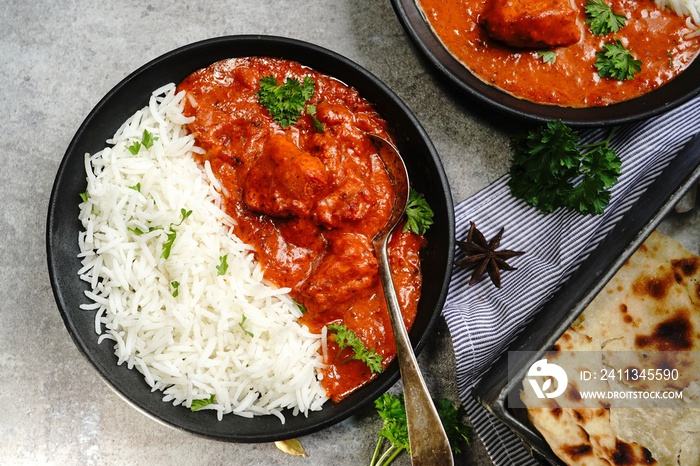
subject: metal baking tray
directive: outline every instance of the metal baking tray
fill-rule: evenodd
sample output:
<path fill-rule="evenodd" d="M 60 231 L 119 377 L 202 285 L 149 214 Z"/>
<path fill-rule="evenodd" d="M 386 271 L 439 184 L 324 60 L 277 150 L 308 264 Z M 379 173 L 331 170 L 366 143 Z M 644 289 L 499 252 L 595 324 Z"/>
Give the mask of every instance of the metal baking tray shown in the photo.
<path fill-rule="evenodd" d="M 519 391 L 528 368 L 551 347 L 648 236 L 666 220 L 677 216 L 673 209 L 687 192 L 700 181 L 700 133 L 691 139 L 657 179 L 649 187 L 630 210 L 607 235 L 564 285 L 553 296 L 490 369 L 471 394 L 489 411 L 503 422 L 519 436 L 534 458 L 543 464 L 564 465 L 562 461 L 555 455 L 535 428 L 529 423 L 524 405 L 512 406 L 508 402 L 519 397 L 511 395 Z"/>

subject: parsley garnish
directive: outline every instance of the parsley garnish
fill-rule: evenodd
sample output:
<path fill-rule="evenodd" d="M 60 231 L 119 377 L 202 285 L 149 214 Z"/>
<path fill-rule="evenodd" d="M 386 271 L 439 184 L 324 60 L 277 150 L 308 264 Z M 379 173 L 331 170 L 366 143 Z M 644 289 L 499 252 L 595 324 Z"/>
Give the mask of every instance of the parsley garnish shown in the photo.
<path fill-rule="evenodd" d="M 307 310 L 306 306 L 296 301 L 294 301 L 294 304 L 298 307 L 302 314 L 306 313 L 307 311 Z"/>
<path fill-rule="evenodd" d="M 134 155 L 138 154 L 142 146 L 147 149 L 151 148 L 155 140 L 158 140 L 158 137 L 149 132 L 148 130 L 144 129 L 142 136 L 141 141 L 135 141 L 130 145 L 126 148 Z"/>
<path fill-rule="evenodd" d="M 87 202 L 88 198 L 88 193 L 86 192 L 84 192 L 79 194 L 83 202 Z"/>
<path fill-rule="evenodd" d="M 141 188 L 140 182 L 135 185 L 129 187 L 129 188 L 134 190 L 138 192 L 140 192 Z"/>
<path fill-rule="evenodd" d="M 587 16 L 586 24 L 590 26 L 591 32 L 596 35 L 602 36 L 616 32 L 626 24 L 626 18 L 624 15 L 616 14 L 609 5 L 602 0 L 589 0 L 584 8 Z"/>
<path fill-rule="evenodd" d="M 177 281 L 173 281 L 170 283 L 173 288 L 172 295 L 173 297 L 177 297 L 179 294 L 179 287 L 180 283 Z"/>
<path fill-rule="evenodd" d="M 378 434 L 379 438 L 371 461 L 369 466 L 386 466 L 392 463 L 396 457 L 404 451 L 410 452 L 410 448 L 407 425 L 404 399 L 402 395 L 394 395 L 386 393 L 375 400 L 375 407 L 383 422 Z M 450 400 L 444 399 L 440 400 L 433 400 L 451 446 L 452 450 L 455 454 L 461 453 L 461 446 L 463 442 L 469 444 L 471 432 L 469 428 L 463 424 L 464 410 L 460 405 L 457 409 Z M 383 444 L 385 439 L 390 442 L 390 446 L 382 453 Z"/>
<path fill-rule="evenodd" d="M 348 360 L 358 360 L 364 362 L 368 367 L 372 373 L 379 373 L 383 371 L 382 362 L 382 357 L 372 349 L 367 348 L 356 333 L 345 326 L 341 324 L 332 324 L 328 326 L 328 330 L 334 332 L 334 341 L 338 344 L 340 352 L 349 347 L 353 350 L 354 355 L 348 358 Z"/>
<path fill-rule="evenodd" d="M 547 125 L 523 135 L 518 135 L 511 138 L 511 146 L 513 153 L 509 184 L 511 194 L 544 212 L 551 212 L 560 207 L 586 214 L 603 212 L 610 200 L 610 188 L 615 184 L 620 173 L 621 161 L 609 144 L 614 132 L 614 128 L 605 140 L 586 145 L 579 145 L 579 136 L 570 128 L 560 121 L 549 121 Z"/>
<path fill-rule="evenodd" d="M 305 104 L 311 97 L 315 90 L 315 85 L 314 81 L 310 76 L 306 76 L 301 84 L 297 78 L 287 78 L 283 84 L 279 85 L 274 75 L 260 78 L 260 88 L 257 94 L 259 103 L 266 108 L 276 122 L 284 128 L 296 123 L 304 110 Z"/>
<path fill-rule="evenodd" d="M 192 400 L 191 405 L 191 411 L 197 411 L 208 405 L 215 403 L 215 395 L 211 395 L 211 397 L 206 399 L 202 399 Z"/>
<path fill-rule="evenodd" d="M 537 55 L 544 63 L 553 64 L 556 62 L 557 56 L 556 52 L 549 50 L 544 50 L 542 51 L 536 51 Z"/>
<path fill-rule="evenodd" d="M 159 138 L 148 131 L 149 130 L 144 129 L 142 140 L 141 142 L 146 149 L 150 149 L 155 141 Z"/>
<path fill-rule="evenodd" d="M 410 188 L 408 203 L 405 210 L 406 216 L 406 222 L 403 228 L 403 232 L 410 230 L 419 235 L 424 235 L 433 223 L 433 218 L 434 214 L 423 195 L 412 188 Z"/>
<path fill-rule="evenodd" d="M 248 336 L 253 337 L 254 337 L 254 334 L 246 329 L 244 326 L 245 322 L 246 322 L 247 318 L 244 313 L 241 320 L 238 324 L 240 327 Z"/>
<path fill-rule="evenodd" d="M 225 275 L 227 271 L 228 267 L 227 258 L 228 258 L 228 254 L 219 257 L 219 265 L 216 266 L 217 271 L 217 275 Z"/>
<path fill-rule="evenodd" d="M 177 232 L 174 227 L 175 226 L 180 226 L 184 221 L 187 218 L 192 214 L 192 210 L 187 210 L 183 208 L 181 211 L 181 219 L 179 223 L 174 226 L 171 223 L 169 230 L 166 234 L 167 238 L 165 243 L 163 244 L 161 254 L 161 258 L 168 259 L 170 255 L 172 246 L 176 238 Z"/>
<path fill-rule="evenodd" d="M 616 39 L 612 42 L 608 43 L 603 46 L 603 50 L 596 53 L 597 60 L 594 65 L 598 70 L 599 77 L 603 77 L 614 78 L 620 80 L 628 80 L 633 78 L 635 73 L 641 71 L 642 62 L 634 58 L 631 53 L 627 50 L 619 39 Z"/>
<path fill-rule="evenodd" d="M 138 154 L 138 153 L 140 150 L 141 146 L 141 142 L 139 141 L 134 141 L 134 142 L 126 148 L 134 155 Z"/>

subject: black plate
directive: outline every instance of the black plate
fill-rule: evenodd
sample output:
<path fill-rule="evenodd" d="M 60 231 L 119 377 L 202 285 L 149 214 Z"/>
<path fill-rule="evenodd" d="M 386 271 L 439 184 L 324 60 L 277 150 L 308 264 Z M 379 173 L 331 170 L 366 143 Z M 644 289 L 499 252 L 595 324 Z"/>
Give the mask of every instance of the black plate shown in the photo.
<path fill-rule="evenodd" d="M 192 413 L 189 409 L 163 402 L 161 392 L 152 393 L 140 373 L 117 365 L 112 345 L 108 342 L 98 345 L 94 327 L 94 313 L 80 310 L 79 305 L 88 301 L 83 294 L 88 287 L 76 274 L 80 267 L 77 238 L 81 225 L 78 219 L 79 194 L 86 190 L 86 175 L 83 163 L 84 154 L 98 151 L 128 117 L 147 104 L 152 91 L 164 84 L 180 81 L 194 71 L 226 58 L 241 56 L 269 56 L 294 60 L 340 80 L 357 89 L 363 97 L 372 102 L 387 121 L 407 164 L 413 185 L 426 196 L 435 213 L 435 223 L 428 233 L 429 244 L 423 257 L 425 281 L 416 319 L 410 335 L 417 353 L 424 347 L 444 304 L 450 277 L 454 251 L 454 212 L 449 186 L 439 158 L 423 128 L 403 102 L 377 78 L 350 60 L 321 47 L 286 38 L 263 36 L 230 36 L 201 41 L 172 51 L 148 63 L 123 80 L 100 101 L 81 125 L 68 148 L 57 173 L 50 200 L 47 223 L 47 250 L 49 273 L 56 301 L 68 331 L 77 346 L 109 385 L 126 400 L 144 413 L 170 426 L 213 439 L 240 442 L 266 442 L 295 437 L 313 432 L 343 420 L 375 399 L 398 380 L 399 372 L 395 361 L 375 380 L 337 404 L 327 403 L 323 410 L 310 413 L 308 417 L 287 415 L 284 426 L 272 415 L 249 420 L 230 414 L 218 422 L 213 411 Z"/>
<path fill-rule="evenodd" d="M 549 463 L 559 465 L 563 464 L 552 451 L 544 439 L 528 420 L 524 405 L 516 406 L 509 405 L 510 400 L 519 400 L 519 393 L 528 368 L 555 344 L 559 338 L 603 288 L 625 262 L 670 213 L 678 202 L 689 189 L 700 181 L 700 134 L 692 138 L 658 178 L 649 187 L 565 284 L 547 303 L 520 335 L 494 364 L 473 391 L 473 396 L 492 413 L 520 436 L 531 449 L 534 455 L 542 457 Z"/>
<path fill-rule="evenodd" d="M 517 98 L 485 83 L 474 75 L 445 48 L 425 19 L 421 10 L 414 0 L 392 0 L 393 7 L 404 29 L 422 55 L 461 92 L 486 107 L 519 119 L 538 122 L 558 119 L 572 126 L 591 127 L 622 124 L 640 120 L 665 112 L 687 101 L 694 96 L 700 94 L 700 82 L 697 78 L 700 73 L 700 59 L 696 59 L 689 67 L 669 84 L 635 99 L 604 107 L 572 108 L 544 105 Z"/>

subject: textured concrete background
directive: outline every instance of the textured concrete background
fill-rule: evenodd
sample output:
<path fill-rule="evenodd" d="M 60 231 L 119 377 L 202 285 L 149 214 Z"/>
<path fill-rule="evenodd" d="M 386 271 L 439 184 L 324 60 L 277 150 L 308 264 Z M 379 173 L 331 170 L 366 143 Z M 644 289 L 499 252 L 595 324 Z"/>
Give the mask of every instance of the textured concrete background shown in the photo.
<path fill-rule="evenodd" d="M 59 316 L 49 283 L 45 251 L 45 224 L 50 192 L 56 171 L 71 138 L 87 114 L 110 89 L 135 69 L 164 53 L 194 41 L 230 34 L 265 34 L 285 36 L 316 43 L 348 57 L 379 77 L 403 99 L 423 124 L 441 155 L 457 203 L 501 176 L 508 168 L 507 132 L 483 119 L 474 105 L 449 90 L 415 52 L 387 1 L 345 1 L 201 0 L 197 2 L 140 1 L 3 0 L 0 15 L 0 102 L 3 113 L 0 155 L 0 382 L 0 464 L 239 464 L 368 465 L 381 421 L 370 409 L 326 431 L 300 438 L 310 456 L 304 459 L 288 457 L 269 444 L 239 445 L 204 440 L 160 425 L 131 408 L 106 386 L 73 344 Z M 420 361 L 434 395 L 456 399 L 454 358 L 447 328 L 441 321 L 434 343 L 421 356 Z M 489 464 L 482 447 L 476 440 L 460 461 L 466 464 Z M 410 464 L 405 455 L 397 464 Z"/>

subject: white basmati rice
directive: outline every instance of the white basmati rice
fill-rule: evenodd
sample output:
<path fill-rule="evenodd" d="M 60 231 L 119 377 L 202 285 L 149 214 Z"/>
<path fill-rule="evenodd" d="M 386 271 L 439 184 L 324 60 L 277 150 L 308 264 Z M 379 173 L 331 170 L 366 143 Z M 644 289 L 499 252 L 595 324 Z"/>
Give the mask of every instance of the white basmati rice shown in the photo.
<path fill-rule="evenodd" d="M 82 266 L 78 275 L 92 287 L 86 294 L 91 302 L 80 307 L 87 311 L 96 311 L 95 328 L 100 341 L 113 340 L 118 363 L 139 370 L 152 390 L 163 390 L 165 401 L 190 407 L 193 400 L 208 399 L 214 394 L 216 401 L 202 409 L 216 409 L 219 420 L 227 412 L 246 417 L 273 413 L 284 423 L 283 409 L 291 409 L 294 415 L 320 409 L 327 398 L 319 379 L 322 365 L 321 338 L 296 322 L 301 313 L 285 290 L 265 284 L 261 268 L 253 259 L 253 250 L 233 235 L 234 223 L 221 209 L 220 186 L 208 166 L 201 170 L 191 154 L 200 151 L 184 126 L 188 121 L 182 112 L 184 93 L 177 94 L 173 83 L 154 91 L 148 106 L 135 113 L 118 130 L 105 149 L 93 155 L 86 154 L 87 198 L 79 207 L 83 230 L 78 236 Z M 127 147 L 141 139 L 145 129 L 157 137 L 151 148 L 142 147 L 135 156 Z M 171 232 L 176 232 L 167 259 L 162 254 Z M 229 266 L 222 276 L 217 268 L 225 255 Z"/>
<path fill-rule="evenodd" d="M 693 31 L 685 37 L 690 38 L 700 36 L 700 0 L 655 0 L 655 3 L 661 7 L 669 9 L 678 15 L 686 17 L 686 25 Z"/>

